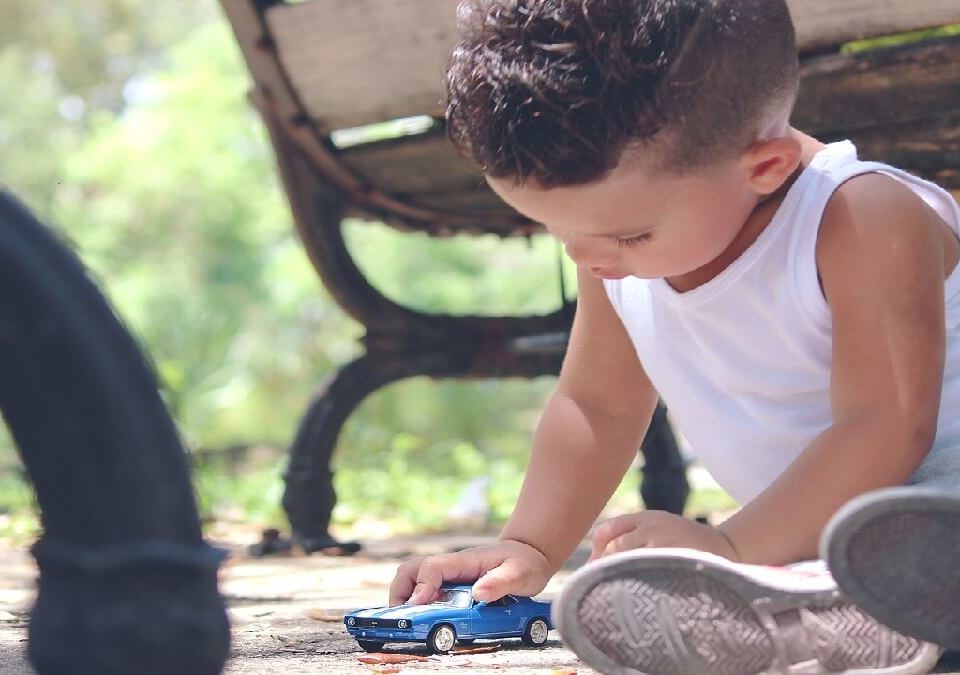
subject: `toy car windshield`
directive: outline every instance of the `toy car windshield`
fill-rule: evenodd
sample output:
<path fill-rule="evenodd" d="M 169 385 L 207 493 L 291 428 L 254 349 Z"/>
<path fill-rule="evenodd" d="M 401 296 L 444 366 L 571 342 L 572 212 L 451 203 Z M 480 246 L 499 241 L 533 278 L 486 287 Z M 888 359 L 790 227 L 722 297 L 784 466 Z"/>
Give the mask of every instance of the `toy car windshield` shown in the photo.
<path fill-rule="evenodd" d="M 463 609 L 470 607 L 471 601 L 471 595 L 469 591 L 456 589 L 442 588 L 437 599 L 430 604 L 441 604 Z"/>

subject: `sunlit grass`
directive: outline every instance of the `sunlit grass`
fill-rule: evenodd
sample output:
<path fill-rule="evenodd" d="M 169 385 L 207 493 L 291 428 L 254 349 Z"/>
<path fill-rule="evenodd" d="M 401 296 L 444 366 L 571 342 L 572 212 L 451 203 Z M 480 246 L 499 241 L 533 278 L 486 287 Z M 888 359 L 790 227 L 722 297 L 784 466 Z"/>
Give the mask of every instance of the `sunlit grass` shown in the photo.
<path fill-rule="evenodd" d="M 39 520 L 35 506 L 34 492 L 15 465 L 6 465 L 0 475 L 0 538 L 21 546 L 27 545 L 36 538 L 40 530 Z"/>
<path fill-rule="evenodd" d="M 496 532 L 511 514 L 523 480 L 523 466 L 506 458 L 478 463 L 474 448 L 458 445 L 452 452 L 468 455 L 449 463 L 470 469 L 459 476 L 446 476 L 428 466 L 384 463 L 382 468 L 341 468 L 334 473 L 338 502 L 333 515 L 333 527 L 342 532 L 397 534 L 462 531 Z M 288 526 L 281 504 L 284 485 L 282 476 L 287 460 L 285 449 L 264 447 L 255 449 L 239 462 L 214 454 L 194 456 L 194 487 L 201 518 L 205 523 L 224 522 L 248 526 L 253 535 L 263 528 L 276 527 L 284 531 Z M 0 538 L 21 545 L 28 545 L 41 532 L 32 490 L 19 473 L 9 471 L 0 476 Z M 687 516 L 705 516 L 732 511 L 736 505 L 720 488 L 696 480 L 687 505 Z M 634 468 L 627 473 L 601 516 L 605 518 L 641 510 L 640 472 Z M 485 479 L 483 516 L 464 519 L 455 513 L 474 480 Z"/>

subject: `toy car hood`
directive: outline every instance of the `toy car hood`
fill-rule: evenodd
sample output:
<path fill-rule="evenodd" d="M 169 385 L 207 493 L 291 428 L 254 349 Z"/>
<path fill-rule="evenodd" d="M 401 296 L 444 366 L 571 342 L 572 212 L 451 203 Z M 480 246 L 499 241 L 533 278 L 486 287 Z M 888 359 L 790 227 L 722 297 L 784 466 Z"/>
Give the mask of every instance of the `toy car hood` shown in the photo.
<path fill-rule="evenodd" d="M 463 612 L 463 609 L 458 609 L 447 605 L 430 604 L 426 605 L 405 605 L 364 609 L 349 613 L 348 615 L 360 618 L 401 619 L 408 619 L 425 618 L 453 611 Z"/>

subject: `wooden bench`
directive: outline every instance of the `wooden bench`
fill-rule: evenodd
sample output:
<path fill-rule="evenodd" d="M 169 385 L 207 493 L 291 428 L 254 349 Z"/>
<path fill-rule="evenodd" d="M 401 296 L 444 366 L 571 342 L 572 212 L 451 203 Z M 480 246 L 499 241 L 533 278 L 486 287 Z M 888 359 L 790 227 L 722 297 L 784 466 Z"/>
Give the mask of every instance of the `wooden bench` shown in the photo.
<path fill-rule="evenodd" d="M 268 127 L 300 237 L 323 282 L 345 311 L 366 326 L 366 354 L 328 379 L 308 409 L 292 447 L 284 503 L 296 539 L 308 552 L 334 544 L 326 531 L 335 498 L 329 464 L 341 426 L 355 406 L 369 393 L 391 381 L 414 376 L 471 378 L 544 375 L 558 372 L 573 310 L 567 303 L 549 315 L 524 317 L 431 316 L 391 302 L 369 285 L 348 254 L 340 226 L 346 215 L 382 221 L 403 230 L 420 231 L 436 237 L 493 233 L 503 237 L 532 236 L 541 229 L 511 210 L 490 192 L 472 164 L 457 155 L 444 136 L 441 105 L 444 68 L 455 37 L 455 0 L 222 0 L 253 78 L 251 97 Z M 851 138 L 865 157 L 889 162 L 960 190 L 960 36 L 950 36 L 862 52 L 839 49 L 847 42 L 960 22 L 960 4 L 955 0 L 792 0 L 802 58 L 802 89 L 794 124 L 824 140 Z M 680 495 L 686 486 L 674 447 L 660 456 L 647 456 L 648 465 L 662 467 L 668 494 Z"/>

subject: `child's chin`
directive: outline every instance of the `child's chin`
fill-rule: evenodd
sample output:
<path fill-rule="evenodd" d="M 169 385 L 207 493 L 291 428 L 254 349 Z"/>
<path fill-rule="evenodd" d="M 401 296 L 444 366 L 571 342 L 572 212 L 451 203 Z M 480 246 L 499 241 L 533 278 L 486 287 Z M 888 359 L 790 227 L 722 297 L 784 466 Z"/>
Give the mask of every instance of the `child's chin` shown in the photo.
<path fill-rule="evenodd" d="M 609 280 L 613 281 L 618 280 L 631 276 L 629 273 L 611 271 L 593 268 L 591 268 L 590 273 L 595 277 L 602 280 Z"/>

